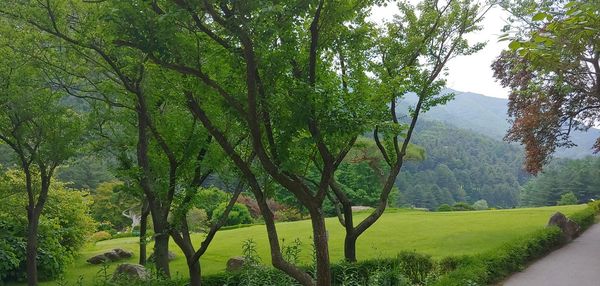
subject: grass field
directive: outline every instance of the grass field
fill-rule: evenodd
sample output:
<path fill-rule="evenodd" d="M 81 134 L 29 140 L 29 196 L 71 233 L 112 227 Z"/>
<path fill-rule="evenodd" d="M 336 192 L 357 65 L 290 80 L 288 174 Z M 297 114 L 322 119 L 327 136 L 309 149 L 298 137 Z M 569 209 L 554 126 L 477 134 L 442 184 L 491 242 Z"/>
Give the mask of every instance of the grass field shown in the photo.
<path fill-rule="evenodd" d="M 359 238 L 357 246 L 358 259 L 363 259 L 394 256 L 402 250 L 413 250 L 431 255 L 435 258 L 456 255 L 480 253 L 500 246 L 514 239 L 544 227 L 551 214 L 558 210 L 568 215 L 585 207 L 585 205 L 569 206 L 462 212 L 429 212 L 406 210 L 390 210 L 371 228 Z M 201 261 L 203 275 L 216 273 L 224 270 L 226 261 L 231 257 L 241 255 L 243 240 L 254 239 L 264 263 L 270 263 L 266 233 L 263 225 L 249 227 L 222 231 L 218 233 Z M 82 275 L 85 282 L 94 279 L 101 267 L 89 264 L 84 261 L 94 255 L 116 247 L 128 249 L 135 252 L 137 247 L 137 238 L 123 238 L 99 242 L 86 246 L 65 275 L 66 281 L 75 281 Z M 302 240 L 304 261 L 310 261 L 311 245 L 311 234 L 310 221 L 277 223 L 279 235 L 288 243 L 297 238 Z M 343 256 L 343 246 L 344 232 L 336 218 L 328 218 L 327 223 L 330 239 L 330 250 L 332 262 L 340 261 Z M 176 253 L 177 258 L 171 262 L 172 275 L 187 276 L 185 259 L 175 244 L 171 241 L 170 250 Z M 202 236 L 198 234 L 193 236 L 197 247 Z M 364 218 L 366 213 L 357 213 L 356 219 Z M 137 262 L 137 254 L 127 262 Z M 115 262 L 110 267 L 109 272 L 119 263 Z M 52 285 L 57 283 L 47 282 L 42 285 Z M 152 250 L 152 244 L 147 248 Z"/>

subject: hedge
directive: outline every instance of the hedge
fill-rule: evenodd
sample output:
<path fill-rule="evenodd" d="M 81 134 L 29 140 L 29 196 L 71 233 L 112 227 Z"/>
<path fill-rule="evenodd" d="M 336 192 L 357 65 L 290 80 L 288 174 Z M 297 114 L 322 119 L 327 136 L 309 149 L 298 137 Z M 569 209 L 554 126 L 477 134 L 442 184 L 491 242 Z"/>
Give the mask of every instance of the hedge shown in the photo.
<path fill-rule="evenodd" d="M 534 260 L 547 254 L 565 243 L 562 236 L 561 230 L 557 227 L 549 227 L 540 230 L 528 236 L 512 242 L 492 251 L 479 255 L 456 258 L 456 266 L 454 270 L 442 275 L 434 285 L 439 286 L 489 285 L 500 281 L 513 273 L 521 270 L 529 263 Z M 594 223 L 596 215 L 600 212 L 600 201 L 590 203 L 586 209 L 577 212 L 570 216 L 569 218 L 578 223 L 581 227 L 580 231 L 584 231 Z"/>

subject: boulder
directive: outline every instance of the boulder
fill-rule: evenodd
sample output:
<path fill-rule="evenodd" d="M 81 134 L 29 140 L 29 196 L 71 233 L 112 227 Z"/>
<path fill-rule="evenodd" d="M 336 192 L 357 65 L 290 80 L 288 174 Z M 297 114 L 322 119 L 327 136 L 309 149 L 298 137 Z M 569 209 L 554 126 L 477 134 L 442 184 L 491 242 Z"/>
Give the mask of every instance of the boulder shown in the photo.
<path fill-rule="evenodd" d="M 176 256 L 173 252 L 169 251 L 168 252 L 168 260 L 171 261 L 175 259 L 176 257 Z M 148 258 L 148 261 L 154 261 L 154 253 L 151 253 Z"/>
<path fill-rule="evenodd" d="M 119 257 L 124 259 L 129 258 L 133 256 L 133 252 L 125 250 L 120 248 L 115 248 L 117 249 L 113 249 L 113 250 Z"/>
<path fill-rule="evenodd" d="M 374 208 L 367 206 L 352 206 L 351 208 L 352 212 L 356 212 L 368 210 L 372 210 Z"/>
<path fill-rule="evenodd" d="M 110 259 L 103 254 L 99 254 L 99 255 L 94 256 L 88 259 L 87 262 L 91 264 L 98 265 L 96 264 L 101 264 L 106 262 L 110 262 Z"/>
<path fill-rule="evenodd" d="M 227 271 L 233 272 L 241 270 L 245 263 L 245 261 L 244 257 L 232 257 L 227 261 L 226 268 Z"/>
<path fill-rule="evenodd" d="M 547 226 L 557 226 L 561 229 L 564 239 L 568 242 L 572 240 L 578 236 L 580 228 L 578 224 L 568 218 L 563 214 L 557 211 L 550 219 Z"/>
<path fill-rule="evenodd" d="M 122 279 L 126 279 L 145 280 L 150 278 L 150 272 L 143 266 L 139 264 L 131 264 L 125 263 L 118 266 L 113 274 L 113 280 Z"/>
<path fill-rule="evenodd" d="M 121 258 L 118 254 L 118 253 L 113 250 L 110 251 L 104 253 L 105 258 L 106 257 L 111 261 L 116 261 L 121 259 Z"/>

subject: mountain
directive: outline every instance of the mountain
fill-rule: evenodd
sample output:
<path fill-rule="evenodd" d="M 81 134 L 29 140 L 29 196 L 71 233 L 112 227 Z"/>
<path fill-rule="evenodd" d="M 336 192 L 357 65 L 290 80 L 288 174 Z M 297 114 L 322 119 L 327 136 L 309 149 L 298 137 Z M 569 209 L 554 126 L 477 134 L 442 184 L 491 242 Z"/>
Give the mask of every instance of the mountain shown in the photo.
<path fill-rule="evenodd" d="M 456 95 L 454 100 L 443 106 L 435 107 L 422 115 L 421 119 L 440 121 L 454 126 L 461 129 L 471 130 L 477 133 L 485 135 L 498 140 L 502 140 L 510 126 L 508 121 L 507 110 L 508 99 L 490 97 L 479 94 L 468 92 L 463 92 L 447 89 L 442 92 L 447 93 L 452 92 Z M 571 140 L 577 145 L 571 148 L 564 148 L 557 150 L 555 157 L 572 158 L 581 158 L 593 154 L 592 147 L 599 136 L 600 138 L 600 129 L 591 128 L 587 132 L 581 131 L 576 131 L 572 133 Z M 400 102 L 397 112 L 402 114 L 406 114 L 406 107 L 415 104 L 417 99 L 415 95 L 410 95 Z"/>
<path fill-rule="evenodd" d="M 431 121 L 424 119 L 416 126 L 413 143 L 426 149 L 426 158 L 421 161 L 407 161 L 396 181 L 396 185 L 401 193 L 398 199 L 398 205 L 411 206 L 435 209 L 441 204 L 452 204 L 463 201 L 471 203 L 483 199 L 492 207 L 510 208 L 518 205 L 519 189 L 530 177 L 523 170 L 523 161 L 522 148 L 489 137 L 472 131 L 453 127 L 439 121 Z"/>

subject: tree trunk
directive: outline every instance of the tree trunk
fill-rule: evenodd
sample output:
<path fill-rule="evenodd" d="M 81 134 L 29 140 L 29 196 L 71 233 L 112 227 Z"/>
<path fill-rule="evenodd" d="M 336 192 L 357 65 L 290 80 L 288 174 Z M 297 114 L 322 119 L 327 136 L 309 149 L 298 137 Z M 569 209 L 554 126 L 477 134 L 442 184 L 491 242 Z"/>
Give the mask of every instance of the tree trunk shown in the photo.
<path fill-rule="evenodd" d="M 351 262 L 355 262 L 357 261 L 356 256 L 356 246 L 357 236 L 356 238 L 353 234 L 347 233 L 346 234 L 346 235 L 344 243 L 344 254 L 346 261 Z"/>
<path fill-rule="evenodd" d="M 166 277 L 170 277 L 170 272 L 168 256 L 168 251 L 169 235 L 166 228 L 166 219 L 164 220 L 158 216 L 153 215 L 155 236 L 154 241 L 155 241 L 154 248 L 154 261 L 157 271 L 158 272 Z"/>
<path fill-rule="evenodd" d="M 144 199 L 142 206 L 141 218 L 140 221 L 139 254 L 139 264 L 144 265 L 147 263 L 147 242 L 146 238 L 147 230 L 147 226 L 149 211 L 149 207 L 148 203 L 146 199 Z"/>
<path fill-rule="evenodd" d="M 325 224 L 323 212 L 321 207 L 315 208 L 317 209 L 310 210 L 314 241 L 316 257 L 316 286 L 327 286 L 331 285 L 331 276 L 329 256 L 328 245 L 328 235 Z"/>
<path fill-rule="evenodd" d="M 33 286 L 37 285 L 37 250 L 38 236 L 39 216 L 35 210 L 35 207 L 30 205 L 28 211 L 28 220 L 27 237 L 26 256 L 27 278 L 28 286 Z"/>
<path fill-rule="evenodd" d="M 201 271 L 200 262 L 198 261 L 188 261 L 188 270 L 190 278 L 190 286 L 201 286 Z"/>

